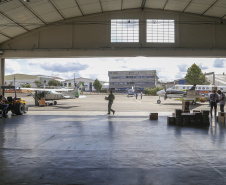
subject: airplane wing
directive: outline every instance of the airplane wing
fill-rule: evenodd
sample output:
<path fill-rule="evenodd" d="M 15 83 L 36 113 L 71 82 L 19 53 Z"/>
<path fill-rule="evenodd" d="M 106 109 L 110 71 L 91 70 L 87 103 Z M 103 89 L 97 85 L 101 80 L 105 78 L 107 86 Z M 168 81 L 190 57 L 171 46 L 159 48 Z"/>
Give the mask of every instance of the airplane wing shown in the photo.
<path fill-rule="evenodd" d="M 30 91 L 43 91 L 48 92 L 52 91 L 59 92 L 66 92 L 74 90 L 72 89 L 63 89 L 65 88 L 57 89 L 51 89 L 37 88 L 21 88 L 19 89 Z"/>

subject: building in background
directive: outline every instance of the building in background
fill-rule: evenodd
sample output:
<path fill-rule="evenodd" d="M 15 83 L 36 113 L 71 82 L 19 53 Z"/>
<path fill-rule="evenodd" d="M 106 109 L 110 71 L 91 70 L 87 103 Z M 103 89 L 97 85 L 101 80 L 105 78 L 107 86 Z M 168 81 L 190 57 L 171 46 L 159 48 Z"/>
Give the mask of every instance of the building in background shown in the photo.
<path fill-rule="evenodd" d="M 5 85 L 15 85 L 17 87 L 22 87 L 22 85 L 26 85 L 30 84 L 32 88 L 37 87 L 35 81 L 39 81 L 41 82 L 41 86 L 48 86 L 48 82 L 54 79 L 60 81 L 64 80 L 57 77 L 55 77 L 40 75 L 34 75 L 18 74 L 11 74 L 13 75 L 9 75 L 5 76 Z"/>
<path fill-rule="evenodd" d="M 109 87 L 110 89 L 114 89 L 118 91 L 124 91 L 133 88 L 139 91 L 140 90 L 141 91 L 145 89 L 146 88 L 152 88 L 156 87 L 158 80 L 158 78 L 156 74 L 156 70 L 146 70 L 144 71 L 110 71 L 108 72 L 109 80 Z"/>
<path fill-rule="evenodd" d="M 93 84 L 95 80 L 86 78 L 83 78 L 79 77 L 81 78 L 69 79 L 64 81 L 63 84 L 64 87 L 74 87 L 74 83 L 77 84 L 80 82 L 84 82 L 83 91 L 88 92 L 95 92 L 96 90 L 93 86 Z M 106 82 L 102 81 L 99 82 L 101 83 L 103 88 L 105 88 L 105 86 Z"/>

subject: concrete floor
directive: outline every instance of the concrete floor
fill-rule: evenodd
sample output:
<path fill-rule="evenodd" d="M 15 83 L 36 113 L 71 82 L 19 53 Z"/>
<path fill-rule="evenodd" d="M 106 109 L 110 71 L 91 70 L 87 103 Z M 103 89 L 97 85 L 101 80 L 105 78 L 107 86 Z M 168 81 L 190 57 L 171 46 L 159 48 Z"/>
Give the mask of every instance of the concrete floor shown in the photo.
<path fill-rule="evenodd" d="M 0 185 L 10 184 L 14 185 L 21 184 L 37 185 L 44 184 L 59 185 L 70 184 L 111 185 L 181 185 L 185 184 L 193 185 L 226 185 L 226 130 L 225 125 L 218 123 L 213 119 L 209 128 L 200 128 L 169 126 L 166 124 L 167 116 L 171 114 L 171 111 L 159 112 L 159 121 L 150 121 L 148 118 L 149 112 L 143 111 L 116 111 L 116 115 L 107 116 L 104 110 L 94 111 L 91 108 L 86 110 L 81 107 L 87 103 L 80 103 L 81 111 L 69 110 L 65 111 L 51 110 L 33 110 L 22 116 L 10 116 L 6 119 L 0 119 Z M 89 107 L 98 106 L 96 103 Z"/>

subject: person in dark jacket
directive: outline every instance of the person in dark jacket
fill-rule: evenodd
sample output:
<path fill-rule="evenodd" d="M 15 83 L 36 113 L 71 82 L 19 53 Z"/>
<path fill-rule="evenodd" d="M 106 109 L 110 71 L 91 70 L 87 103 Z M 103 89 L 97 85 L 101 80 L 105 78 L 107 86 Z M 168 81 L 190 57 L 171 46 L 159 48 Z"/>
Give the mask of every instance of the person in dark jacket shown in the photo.
<path fill-rule="evenodd" d="M 108 97 L 108 102 L 109 100 L 108 105 L 108 113 L 109 115 L 112 110 L 114 116 L 115 113 L 115 110 L 114 110 L 111 108 L 113 104 L 113 102 L 115 98 L 115 97 L 112 92 L 113 91 L 110 91 L 110 95 Z"/>
<path fill-rule="evenodd" d="M 216 95 L 216 90 L 213 90 L 211 95 L 210 93 L 210 114 L 212 119 L 212 111 L 214 107 L 214 114 L 216 118 L 217 106 L 218 101 L 219 103 L 219 98 L 217 94 Z"/>

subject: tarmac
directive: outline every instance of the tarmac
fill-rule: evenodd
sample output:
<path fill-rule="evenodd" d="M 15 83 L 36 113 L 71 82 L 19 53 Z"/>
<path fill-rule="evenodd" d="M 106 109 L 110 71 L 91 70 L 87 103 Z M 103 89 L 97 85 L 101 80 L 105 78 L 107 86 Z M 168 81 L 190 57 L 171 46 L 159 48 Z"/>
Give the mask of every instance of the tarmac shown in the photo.
<path fill-rule="evenodd" d="M 143 96 L 143 99 L 132 97 L 128 98 L 124 95 L 117 95 L 113 107 L 116 111 L 115 115 L 107 115 L 107 103 L 104 99 L 104 95 L 85 94 L 82 98 L 70 100 L 59 100 L 57 106 L 34 107 L 34 101 L 31 97 L 23 95 L 29 106 L 29 112 L 21 116 L 9 114 L 8 118 L 0 118 L 0 185 L 7 185 L 41 184 L 50 185 L 80 185 L 84 184 L 93 185 L 208 185 L 226 185 L 226 128 L 224 124 L 219 123 L 214 119 L 210 119 L 210 126 L 205 128 L 171 126 L 167 125 L 167 116 L 171 115 L 175 109 L 181 108 L 181 102 L 173 100 L 163 100 L 161 105 L 156 103 L 158 97 Z M 208 102 L 190 106 L 190 110 L 209 110 Z M 150 112 L 159 112 L 158 120 L 149 120 Z"/>

